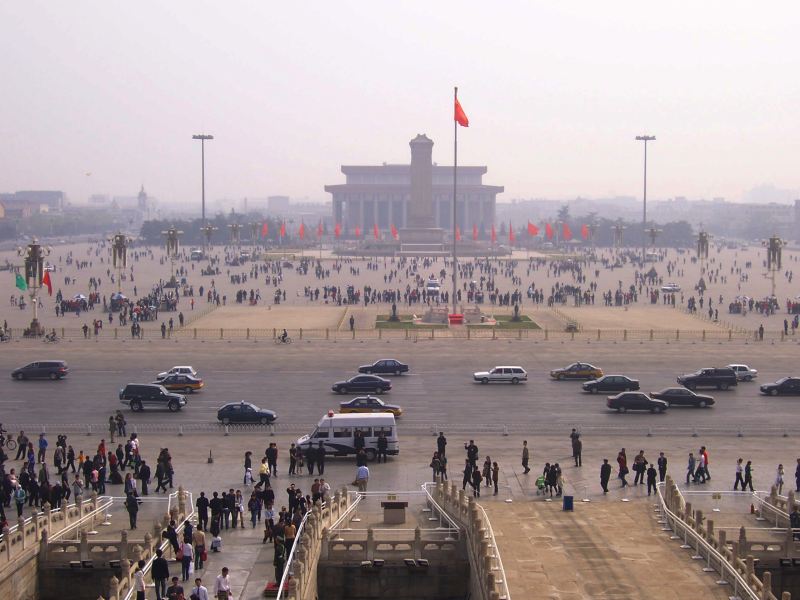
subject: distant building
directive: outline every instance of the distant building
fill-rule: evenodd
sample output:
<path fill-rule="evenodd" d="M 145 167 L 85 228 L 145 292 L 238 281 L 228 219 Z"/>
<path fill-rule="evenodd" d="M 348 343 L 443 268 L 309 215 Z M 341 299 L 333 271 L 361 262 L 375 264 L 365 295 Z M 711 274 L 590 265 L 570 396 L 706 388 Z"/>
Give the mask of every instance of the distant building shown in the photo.
<path fill-rule="evenodd" d="M 17 191 L 14 195 L 16 199 L 21 202 L 25 202 L 32 206 L 39 206 L 38 212 L 61 212 L 65 204 L 65 194 L 60 191 Z"/>
<path fill-rule="evenodd" d="M 288 212 L 290 208 L 290 200 L 289 196 L 269 196 L 267 199 L 267 212 L 271 214 L 279 214 Z"/>

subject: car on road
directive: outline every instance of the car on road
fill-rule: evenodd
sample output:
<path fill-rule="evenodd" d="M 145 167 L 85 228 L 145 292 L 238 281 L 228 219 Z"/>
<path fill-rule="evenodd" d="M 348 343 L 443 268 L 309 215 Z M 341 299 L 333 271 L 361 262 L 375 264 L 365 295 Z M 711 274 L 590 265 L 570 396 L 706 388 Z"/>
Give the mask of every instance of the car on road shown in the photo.
<path fill-rule="evenodd" d="M 270 424 L 277 420 L 277 415 L 274 411 L 260 408 L 250 403 L 244 401 L 228 403 L 219 408 L 217 415 L 217 419 L 221 422 L 226 425 L 230 423 L 247 423 Z"/>
<path fill-rule="evenodd" d="M 667 293 L 676 293 L 681 291 L 680 287 L 677 283 L 671 282 L 666 284 L 661 287 L 661 291 Z"/>
<path fill-rule="evenodd" d="M 474 380 L 483 384 L 487 384 L 491 382 L 507 382 L 512 384 L 516 384 L 522 381 L 527 381 L 527 373 L 521 366 L 497 366 L 488 371 L 473 373 Z"/>
<path fill-rule="evenodd" d="M 684 387 L 670 387 L 657 392 L 650 393 L 651 398 L 665 401 L 670 406 L 691 406 L 700 408 L 704 408 L 715 404 L 714 398 L 710 396 L 698 394 Z"/>
<path fill-rule="evenodd" d="M 36 379 L 47 379 L 56 380 L 61 379 L 67 375 L 69 371 L 67 363 L 62 360 L 46 360 L 33 362 L 12 371 L 11 376 L 15 380 Z"/>
<path fill-rule="evenodd" d="M 390 391 L 392 386 L 391 382 L 387 379 L 374 375 L 361 374 L 353 377 L 347 380 L 337 382 L 332 385 L 332 390 L 337 393 L 342 394 L 350 392 L 363 392 L 367 393 L 372 392 L 379 394 Z"/>
<path fill-rule="evenodd" d="M 170 392 L 163 386 L 159 384 L 139 384 L 129 383 L 124 388 L 120 389 L 119 398 L 122 404 L 129 406 L 132 411 L 137 412 L 142 411 L 145 407 L 166 408 L 171 412 L 175 412 L 183 408 L 187 404 L 186 399 L 183 395 Z"/>
<path fill-rule="evenodd" d="M 381 359 L 369 365 L 363 365 L 358 368 L 358 373 L 369 374 L 389 374 L 400 375 L 409 371 L 408 365 L 394 359 Z"/>
<path fill-rule="evenodd" d="M 655 413 L 662 413 L 670 407 L 665 401 L 651 398 L 646 394 L 641 392 L 624 392 L 613 396 L 608 396 L 606 404 L 608 408 L 620 412 L 635 411 L 633 410 L 649 411 Z"/>
<path fill-rule="evenodd" d="M 738 381 L 751 381 L 757 377 L 758 371 L 749 367 L 748 365 L 740 364 L 731 364 L 726 367 L 733 370 L 736 375 Z"/>
<path fill-rule="evenodd" d="M 204 383 L 202 379 L 189 375 L 179 374 L 175 373 L 152 383 L 162 385 L 167 389 L 171 391 L 181 391 L 187 394 L 191 394 L 195 391 L 199 391 L 204 387 Z"/>
<path fill-rule="evenodd" d="M 800 395 L 800 377 L 784 377 L 773 383 L 764 384 L 760 386 L 760 391 L 762 394 L 774 396 L 781 395 Z"/>
<path fill-rule="evenodd" d="M 638 380 L 632 379 L 622 375 L 606 375 L 597 379 L 585 382 L 582 386 L 583 390 L 590 393 L 607 392 L 622 392 L 639 390 L 640 386 Z"/>
<path fill-rule="evenodd" d="M 735 387 L 738 383 L 737 374 L 730 368 L 726 367 L 724 368 L 704 368 L 692 374 L 682 375 L 677 378 L 678 383 L 689 389 L 694 390 L 700 387 L 710 387 L 722 390 L 726 390 L 730 387 Z"/>
<path fill-rule="evenodd" d="M 163 372 L 159 373 L 156 377 L 157 380 L 162 380 L 170 375 L 177 374 L 189 375 L 193 377 L 197 377 L 198 375 L 194 368 L 190 366 L 173 366 L 170 370 Z"/>
<path fill-rule="evenodd" d="M 387 412 L 391 413 L 396 417 L 401 416 L 403 412 L 402 408 L 396 405 L 388 404 L 377 398 L 370 396 L 362 396 L 340 403 L 340 413 L 378 413 Z"/>
<path fill-rule="evenodd" d="M 599 378 L 603 376 L 603 370 L 587 363 L 576 362 L 564 368 L 551 370 L 550 376 L 556 380 L 573 379 L 586 379 L 590 380 Z"/>

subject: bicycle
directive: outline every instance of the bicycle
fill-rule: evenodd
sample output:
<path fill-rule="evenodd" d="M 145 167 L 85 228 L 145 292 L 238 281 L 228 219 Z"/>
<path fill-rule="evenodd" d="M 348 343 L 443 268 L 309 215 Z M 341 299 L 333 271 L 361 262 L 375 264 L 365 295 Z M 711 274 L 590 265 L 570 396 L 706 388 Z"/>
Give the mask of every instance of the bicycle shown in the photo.
<path fill-rule="evenodd" d="M 3 432 L 3 435 L 0 435 L 0 448 L 5 448 L 11 451 L 16 450 L 17 446 L 17 442 L 13 439 L 13 435 L 9 434 L 5 435 L 6 432 Z"/>
<path fill-rule="evenodd" d="M 274 339 L 274 343 L 277 344 L 288 344 L 292 343 L 292 338 L 288 336 L 285 339 L 280 336 L 279 336 Z"/>
<path fill-rule="evenodd" d="M 44 343 L 52 343 L 54 344 L 59 342 L 59 338 L 57 337 L 46 336 L 42 339 Z"/>

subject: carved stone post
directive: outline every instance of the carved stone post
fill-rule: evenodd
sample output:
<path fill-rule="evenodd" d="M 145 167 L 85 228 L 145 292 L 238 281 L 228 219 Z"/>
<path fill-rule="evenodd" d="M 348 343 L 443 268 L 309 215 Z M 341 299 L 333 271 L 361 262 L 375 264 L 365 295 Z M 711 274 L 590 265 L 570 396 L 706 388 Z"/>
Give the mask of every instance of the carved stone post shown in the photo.
<path fill-rule="evenodd" d="M 763 585 L 762 592 L 762 597 L 764 600 L 768 600 L 772 594 L 771 572 L 765 571 L 762 576 L 762 581 Z"/>
<path fill-rule="evenodd" d="M 17 530 L 20 535 L 21 542 L 21 546 L 23 550 L 27 547 L 26 540 L 24 518 L 22 517 L 18 517 L 17 524 L 18 529 Z"/>
<path fill-rule="evenodd" d="M 178 506 L 179 514 L 184 516 L 187 514 L 186 509 L 186 492 L 181 484 L 178 489 Z"/>
<path fill-rule="evenodd" d="M 422 557 L 422 550 L 423 546 L 421 538 L 421 530 L 419 526 L 417 526 L 414 531 L 414 535 L 413 554 L 415 559 L 418 559 Z"/>
<path fill-rule="evenodd" d="M 108 596 L 109 600 L 117 600 L 119 584 L 119 580 L 114 576 L 112 576 L 109 581 Z"/>
<path fill-rule="evenodd" d="M 128 557 L 128 534 L 126 530 L 122 530 L 120 536 L 121 541 L 120 542 L 120 559 L 125 561 Z"/>
<path fill-rule="evenodd" d="M 741 552 L 747 552 L 747 545 L 746 530 L 744 526 L 741 526 L 739 533 L 739 544 Z"/>
<path fill-rule="evenodd" d="M 39 551 L 39 568 L 42 568 L 45 561 L 46 561 L 48 550 L 48 530 L 44 528 L 41 532 L 41 541 Z"/>
<path fill-rule="evenodd" d="M 80 554 L 80 558 L 82 561 L 89 560 L 89 552 L 88 535 L 87 531 L 83 530 L 80 534 L 80 542 L 79 546 Z"/>
<path fill-rule="evenodd" d="M 369 526 L 367 533 L 367 538 L 365 547 L 366 551 L 366 560 L 373 560 L 374 558 L 375 545 L 373 528 Z"/>

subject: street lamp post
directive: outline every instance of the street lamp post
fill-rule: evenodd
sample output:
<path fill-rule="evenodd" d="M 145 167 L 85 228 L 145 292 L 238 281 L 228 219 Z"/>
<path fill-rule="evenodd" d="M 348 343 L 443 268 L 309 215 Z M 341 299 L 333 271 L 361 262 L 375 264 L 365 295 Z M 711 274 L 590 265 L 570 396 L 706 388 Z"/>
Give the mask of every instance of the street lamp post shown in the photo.
<path fill-rule="evenodd" d="M 38 293 L 41 288 L 42 280 L 44 273 L 44 258 L 49 255 L 51 251 L 50 247 L 44 247 L 40 245 L 35 237 L 31 241 L 25 248 L 18 247 L 17 251 L 19 256 L 23 257 L 25 274 L 25 281 L 33 307 L 33 317 L 29 328 L 25 333 L 26 336 L 36 336 L 41 335 L 44 331 L 38 320 Z"/>
<path fill-rule="evenodd" d="M 122 272 L 127 266 L 127 247 L 129 242 L 132 241 L 129 237 L 119 231 L 118 233 L 108 240 L 112 245 L 112 261 L 113 267 L 117 269 L 117 273 L 118 293 L 121 293 L 121 288 Z"/>
<path fill-rule="evenodd" d="M 647 143 L 650 141 L 655 141 L 657 137 L 649 135 L 642 135 L 640 136 L 636 136 L 635 141 L 644 141 L 644 172 L 643 195 L 643 207 L 642 238 L 642 265 L 644 266 L 646 255 L 646 234 L 645 230 L 647 221 L 646 203 L 647 197 Z"/>
<path fill-rule="evenodd" d="M 179 249 L 179 238 L 183 233 L 183 231 L 177 230 L 174 226 L 169 229 L 161 232 L 165 239 L 166 252 L 171 265 L 170 272 L 171 277 L 169 283 L 163 287 L 173 287 L 177 289 L 177 280 L 175 276 L 175 261 L 176 261 Z"/>
<path fill-rule="evenodd" d="M 202 225 L 206 226 L 205 205 L 205 189 L 204 166 L 204 144 L 206 140 L 212 140 L 214 139 L 213 135 L 201 134 L 192 135 L 192 140 L 201 140 L 201 175 L 202 197 Z"/>

